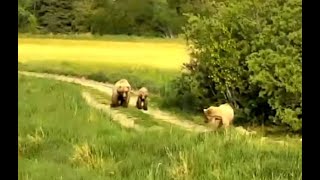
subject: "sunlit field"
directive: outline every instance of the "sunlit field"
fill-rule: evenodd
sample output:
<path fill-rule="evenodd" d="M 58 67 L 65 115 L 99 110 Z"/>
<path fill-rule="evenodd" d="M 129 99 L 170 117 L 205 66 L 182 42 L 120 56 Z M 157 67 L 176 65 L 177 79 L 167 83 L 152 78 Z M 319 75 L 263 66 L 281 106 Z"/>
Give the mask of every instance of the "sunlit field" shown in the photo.
<path fill-rule="evenodd" d="M 136 66 L 136 65 L 167 69 L 173 69 L 177 70 L 181 67 L 182 63 L 187 61 L 188 57 L 186 47 L 183 43 L 173 42 L 156 42 L 145 41 L 147 42 L 140 41 L 134 42 L 116 41 L 112 40 L 108 41 L 86 40 L 53 39 L 37 38 L 19 38 L 18 43 L 18 54 L 19 62 L 40 61 L 62 61 L 73 63 L 123 64 L 130 65 Z"/>
<path fill-rule="evenodd" d="M 19 70 L 53 73 L 67 75 L 79 76 L 103 82 L 109 82 L 113 83 L 121 78 L 125 78 L 129 80 L 133 88 L 138 88 L 142 86 L 147 86 L 149 90 L 155 93 L 160 93 L 166 90 L 167 84 L 178 75 L 183 63 L 189 60 L 186 46 L 184 41 L 174 39 L 168 40 L 164 39 L 117 36 L 98 37 L 76 36 L 72 39 L 68 36 L 37 36 L 19 35 L 18 44 L 18 52 Z"/>

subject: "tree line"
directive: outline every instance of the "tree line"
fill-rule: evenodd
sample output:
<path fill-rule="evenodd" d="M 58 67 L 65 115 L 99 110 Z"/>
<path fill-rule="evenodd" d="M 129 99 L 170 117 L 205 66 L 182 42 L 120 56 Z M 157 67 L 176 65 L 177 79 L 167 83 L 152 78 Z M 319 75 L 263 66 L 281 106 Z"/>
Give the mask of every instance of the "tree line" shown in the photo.
<path fill-rule="evenodd" d="M 66 34 L 67 33 L 89 33 L 102 35 L 107 34 L 118 34 L 137 35 L 150 36 L 173 37 L 183 32 L 181 28 L 186 22 L 187 18 L 183 15 L 186 13 L 194 13 L 202 15 L 210 12 L 210 4 L 213 2 L 209 0 L 18 0 L 18 27 L 20 32 L 56 33 Z"/>

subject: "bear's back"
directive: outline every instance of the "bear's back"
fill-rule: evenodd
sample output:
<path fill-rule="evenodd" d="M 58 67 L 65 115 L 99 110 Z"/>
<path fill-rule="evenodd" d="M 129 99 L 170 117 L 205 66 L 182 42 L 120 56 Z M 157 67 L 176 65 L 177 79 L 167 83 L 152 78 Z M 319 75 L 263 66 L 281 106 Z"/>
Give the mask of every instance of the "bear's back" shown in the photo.
<path fill-rule="evenodd" d="M 226 120 L 229 121 L 230 124 L 233 120 L 234 118 L 234 111 L 232 107 L 228 104 L 226 103 L 227 104 L 223 104 L 219 106 L 220 110 L 220 112 L 224 115 Z"/>

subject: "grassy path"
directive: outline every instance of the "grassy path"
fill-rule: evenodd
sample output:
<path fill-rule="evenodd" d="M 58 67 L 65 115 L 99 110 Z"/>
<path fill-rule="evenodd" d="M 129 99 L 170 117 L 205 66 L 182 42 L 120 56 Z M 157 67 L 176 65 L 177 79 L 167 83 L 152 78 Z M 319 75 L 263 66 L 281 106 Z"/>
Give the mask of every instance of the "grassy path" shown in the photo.
<path fill-rule="evenodd" d="M 103 92 L 111 96 L 113 84 L 101 83 L 94 81 L 81 78 L 64 76 L 62 75 L 58 75 L 43 73 L 39 73 L 22 71 L 18 71 L 18 73 L 23 75 L 36 77 L 43 78 L 53 79 L 66 82 L 78 84 L 83 86 L 92 88 L 99 91 Z M 175 125 L 179 126 L 184 129 L 189 131 L 198 132 L 206 132 L 211 131 L 211 129 L 194 123 L 190 121 L 184 120 L 180 120 L 179 118 L 168 113 L 158 109 L 151 108 L 147 111 L 141 111 L 150 115 L 155 119 Z M 140 127 L 134 125 L 133 121 L 125 118 L 124 115 L 120 115 L 117 113 L 116 115 L 118 119 L 119 123 L 126 127 Z M 104 106 L 93 101 L 93 100 L 88 93 L 84 93 L 83 95 L 87 102 L 97 108 L 101 108 L 106 109 L 105 104 Z M 135 95 L 131 97 L 130 104 L 131 106 L 135 106 L 136 99 L 137 97 L 135 96 L 136 92 L 131 92 Z"/>
<path fill-rule="evenodd" d="M 122 126 L 127 128 L 131 128 L 140 129 L 143 128 L 134 123 L 134 119 L 130 118 L 129 118 L 123 114 L 122 114 L 115 110 L 111 111 L 110 106 L 98 103 L 88 92 L 84 92 L 83 91 L 82 96 L 90 106 L 108 113 L 111 117 L 111 119 L 117 122 Z"/>
<path fill-rule="evenodd" d="M 108 103 L 101 103 L 94 97 L 92 93 L 88 92 L 83 92 L 82 95 L 83 97 L 89 105 L 97 109 L 102 110 L 110 115 L 112 119 L 121 125 L 126 128 L 133 128 L 139 131 L 143 130 L 147 130 L 145 127 L 141 126 L 137 123 L 138 119 L 134 117 L 130 117 L 123 113 L 115 109 L 111 110 Z M 52 79 L 77 84 L 94 89 L 104 94 L 111 96 L 112 90 L 113 85 L 108 83 L 103 83 L 76 77 L 72 77 L 68 76 L 44 73 L 29 72 L 23 71 L 18 71 L 18 73 L 23 75 L 35 77 Z M 149 107 L 148 111 L 139 111 L 151 116 L 153 120 L 159 121 L 173 125 L 177 126 L 185 130 L 192 132 L 209 132 L 214 130 L 187 120 L 183 120 L 180 118 L 169 113 L 156 108 Z M 282 140 L 276 140 L 272 138 L 262 137 L 260 142 L 264 142 L 275 143 L 281 145 L 287 145 L 287 142 Z M 248 135 L 255 134 L 255 132 L 250 132 L 243 128 L 244 127 L 239 126 L 234 129 L 239 133 L 244 135 Z M 131 91 L 132 94 L 129 106 L 134 107 L 137 98 L 136 91 Z M 153 130 L 158 130 L 164 128 L 156 125 L 148 128 L 148 129 Z"/>

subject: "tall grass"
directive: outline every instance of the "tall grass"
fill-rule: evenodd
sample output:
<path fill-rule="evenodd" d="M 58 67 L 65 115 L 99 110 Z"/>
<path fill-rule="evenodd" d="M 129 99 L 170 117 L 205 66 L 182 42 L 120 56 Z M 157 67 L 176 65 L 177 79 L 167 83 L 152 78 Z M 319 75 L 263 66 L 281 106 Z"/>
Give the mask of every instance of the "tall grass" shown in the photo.
<path fill-rule="evenodd" d="M 146 131 L 141 132 L 124 129 L 110 120 L 109 116 L 88 106 L 80 95 L 81 88 L 75 85 L 55 81 L 19 76 L 18 81 L 18 105 L 19 167 L 18 171 L 19 179 L 101 179 L 264 179 L 268 180 L 279 179 L 301 179 L 302 170 L 301 165 L 302 152 L 300 143 L 290 143 L 287 147 L 276 144 L 268 144 L 260 142 L 258 138 L 243 137 L 233 133 L 226 135 L 222 133 L 197 134 L 191 133 L 174 128 L 157 131 Z"/>

